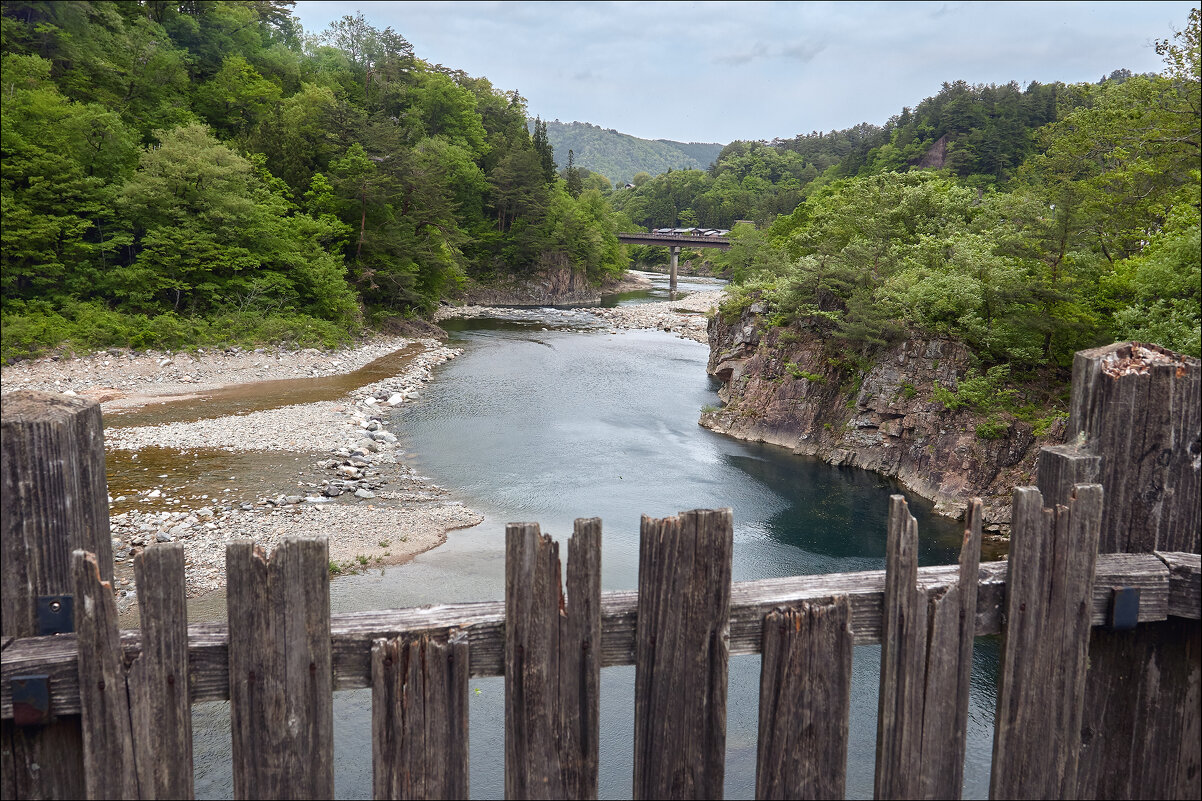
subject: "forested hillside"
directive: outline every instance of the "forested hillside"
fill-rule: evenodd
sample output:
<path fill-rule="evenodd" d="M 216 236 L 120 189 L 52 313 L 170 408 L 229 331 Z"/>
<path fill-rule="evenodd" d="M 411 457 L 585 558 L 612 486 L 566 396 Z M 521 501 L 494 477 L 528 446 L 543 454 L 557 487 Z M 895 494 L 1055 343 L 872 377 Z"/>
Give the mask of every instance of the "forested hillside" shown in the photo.
<path fill-rule="evenodd" d="M 428 310 L 463 280 L 528 274 L 547 266 L 573 267 L 596 281 L 625 267 L 610 209 L 596 190 L 569 192 L 548 149 L 539 153 L 527 131 L 525 100 L 482 79 L 425 63 L 401 34 L 349 16 L 309 36 L 290 13 L 290 1 L 232 0 L 225 2 L 5 2 L 2 7 L 2 276 L 3 354 L 12 359 L 68 340 L 78 346 L 175 346 L 213 341 L 338 341 L 365 325 Z"/>
<path fill-rule="evenodd" d="M 730 269 L 739 288 L 728 314 L 760 297 L 768 302 L 776 323 L 823 330 L 833 351 L 864 354 L 915 331 L 945 335 L 968 342 L 983 362 L 1016 370 L 1066 363 L 1074 350 L 1115 339 L 1140 339 L 1198 355 L 1200 345 L 1198 11 L 1181 33 L 1156 45 L 1167 65 L 1160 75 L 1134 75 L 1121 69 L 1093 85 L 970 86 L 958 81 L 879 127 L 870 125 L 771 142 L 731 142 L 708 171 L 675 171 L 613 194 L 612 204 L 644 227 L 691 225 L 730 227 L 739 219 L 756 221 L 760 230 L 742 226 L 732 234 L 739 244 L 724 256 L 710 256 Z"/>
<path fill-rule="evenodd" d="M 614 185 L 620 187 L 631 181 L 640 171 L 652 176 L 672 170 L 707 169 L 723 149 L 722 144 L 706 143 L 685 143 L 662 139 L 648 140 L 583 122 L 562 123 L 557 120 L 546 122 L 548 139 L 553 147 L 560 168 L 566 168 L 569 150 L 573 153 L 576 166 L 604 175 Z"/>
<path fill-rule="evenodd" d="M 638 226 L 734 227 L 735 248 L 716 259 L 737 281 L 728 315 L 761 298 L 775 324 L 820 331 L 834 354 L 850 363 L 915 332 L 963 340 L 1000 388 L 1004 373 L 1063 367 L 1075 349 L 1116 339 L 1137 338 L 1198 355 L 1200 306 L 1198 12 L 1177 35 L 1156 44 L 1166 63 L 1161 75 L 1114 73 L 1094 84 L 969 85 L 959 80 L 884 123 L 766 142 L 732 141 L 708 167 L 632 177 L 635 188 L 606 189 L 625 169 L 589 161 L 588 141 L 632 141 L 704 160 L 706 146 L 645 142 L 587 125 L 536 122 L 531 137 L 525 102 L 516 92 L 422 60 L 400 33 L 348 16 L 321 32 L 302 32 L 286 1 L 242 0 L 235 2 L 5 2 L 0 10 L 3 77 L 1 167 L 3 357 L 16 358 L 59 345 L 165 347 L 225 342 L 332 342 L 393 319 L 426 313 L 466 281 L 509 281 L 550 269 L 583 271 L 594 281 L 620 272 L 628 261 L 615 233 Z M 582 139 L 556 139 L 567 128 Z"/>
<path fill-rule="evenodd" d="M 1014 411 L 1022 405 L 1008 389 L 1015 377 L 1030 387 L 1047 367 L 1060 377 L 1077 349 L 1124 339 L 1151 342 L 1196 356 L 1202 352 L 1200 129 L 1199 14 L 1194 10 L 1185 29 L 1156 47 L 1166 60 L 1163 74 L 1143 76 L 1121 74 L 1092 85 L 967 90 L 956 84 L 875 134 L 878 143 L 861 143 L 811 181 L 767 179 L 774 188 L 789 185 L 803 196 L 801 204 L 760 231 L 744 227 L 731 234 L 739 243 L 725 256 L 740 288 L 723 313 L 734 316 L 757 300 L 765 304 L 770 324 L 820 333 L 832 355 L 850 365 L 888 345 L 914 335 L 946 337 L 968 343 L 981 368 L 973 378 L 939 399 L 949 406 Z M 817 157 L 816 136 L 755 148 L 763 165 Z M 947 145 L 942 169 L 918 169 L 941 138 Z M 723 175 L 721 159 L 715 175 L 698 174 L 715 188 Z M 627 210 L 657 179 L 629 195 Z M 1052 119 L 1026 136 L 1018 135 L 1044 118 Z M 706 210 L 702 192 L 689 208 Z M 999 111 L 998 98 L 1008 98 L 1008 111 Z"/>

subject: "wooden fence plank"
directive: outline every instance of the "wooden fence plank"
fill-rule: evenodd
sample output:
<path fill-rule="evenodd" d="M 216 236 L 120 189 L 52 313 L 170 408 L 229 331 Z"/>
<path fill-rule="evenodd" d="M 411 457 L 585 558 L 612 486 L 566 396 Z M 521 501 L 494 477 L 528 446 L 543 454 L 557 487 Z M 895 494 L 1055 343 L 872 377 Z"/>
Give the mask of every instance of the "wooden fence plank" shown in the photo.
<path fill-rule="evenodd" d="M 1075 354 L 1067 438 L 1079 452 L 1098 457 L 1098 479 L 1105 488 L 1099 551 L 1145 553 L 1154 550 L 1199 553 L 1202 527 L 1202 464 L 1197 460 L 1196 444 L 1202 436 L 1202 371 L 1199 360 L 1172 353 L 1154 345 L 1120 343 Z M 1178 620 L 1130 631 L 1092 631 L 1077 793 L 1083 798 L 1198 797 L 1202 791 L 1202 744 L 1196 734 L 1202 726 L 1202 710 L 1197 703 L 1185 704 L 1182 699 L 1197 696 L 1202 677 L 1196 630 Z M 1041 477 L 1040 489 L 1053 501 L 1063 503 L 1062 496 L 1051 496 Z M 1128 585 L 1117 583 L 1100 587 L 1105 590 Z M 1181 718 L 1170 723 L 1165 716 Z"/>
<path fill-rule="evenodd" d="M 917 586 L 917 557 L 918 543 L 917 522 L 910 514 L 903 496 L 892 495 L 890 501 L 887 529 L 887 547 L 879 690 L 874 798 L 917 798 L 920 792 L 920 765 L 926 642 L 926 595 Z"/>
<path fill-rule="evenodd" d="M 5 636 L 28 637 L 38 634 L 36 607 L 38 597 L 73 593 L 71 553 L 76 548 L 97 554 L 101 578 L 111 582 L 113 570 L 104 466 L 103 429 L 99 404 L 82 398 L 22 390 L 5 394 L 0 421 L 0 622 Z M 52 685 L 51 721 L 45 726 L 17 727 L 7 718 L 0 728 L 0 750 L 5 798 L 81 798 L 85 792 L 82 739 L 77 702 L 72 710 L 54 706 Z M 42 769 L 49 764 L 61 769 Z"/>
<path fill-rule="evenodd" d="M 945 590 L 936 591 L 929 596 L 927 648 L 923 702 L 921 755 L 918 764 L 921 777 L 921 797 L 928 799 L 959 799 L 962 791 L 975 627 L 977 584 L 982 532 L 982 501 L 975 497 L 969 504 L 959 562 L 960 572 L 958 582 Z"/>
<path fill-rule="evenodd" d="M 87 689 L 82 695 L 83 756 L 86 797 L 90 799 L 140 798 L 135 764 L 130 705 L 117 622 L 117 612 L 111 584 L 101 580 L 95 555 L 77 549 L 73 554 L 75 612 L 80 686 Z"/>
<path fill-rule="evenodd" d="M 1165 621 L 1143 625 L 1133 631 L 1117 632 L 1095 629 L 1091 637 L 1091 656 L 1102 638 L 1101 652 L 1104 670 L 1093 663 L 1085 702 L 1101 706 L 1090 711 L 1094 720 L 1129 722 L 1127 731 L 1100 731 L 1087 724 L 1082 732 L 1082 755 L 1078 773 L 1078 795 L 1086 788 L 1099 788 L 1101 798 L 1195 798 L 1190 789 L 1197 786 L 1202 753 L 1199 749 L 1198 712 L 1202 702 L 1199 692 L 1200 630 L 1198 621 L 1172 617 Z M 1111 755 L 1105 764 L 1096 758 L 1099 751 Z"/>
<path fill-rule="evenodd" d="M 560 618 L 560 666 L 559 684 L 560 702 L 559 725 L 561 748 L 571 757 L 561 759 L 566 797 L 577 799 L 595 799 L 598 793 L 600 672 L 601 662 L 601 542 L 602 526 L 600 518 L 581 518 L 574 521 L 574 533 L 569 541 L 567 572 L 567 606 Z"/>
<path fill-rule="evenodd" d="M 990 793 L 991 799 L 1071 797 L 1075 792 L 1090 622 L 1089 600 L 1091 596 L 1102 505 L 1102 488 L 1097 485 L 1079 485 L 1069 507 L 1043 508 L 1043 496 L 1034 488 L 1015 489 L 1008 581 L 1007 614 L 1001 674 L 999 680 Z"/>
<path fill-rule="evenodd" d="M 590 645 L 600 639 L 600 520 L 578 520 L 570 548 L 568 570 L 569 594 L 565 603 L 557 543 L 541 533 L 537 524 L 509 524 L 506 531 L 506 557 L 505 782 L 507 798 L 595 798 L 598 731 L 599 651 Z"/>
<path fill-rule="evenodd" d="M 323 538 L 284 538 L 268 561 L 261 550 L 248 540 L 227 545 L 227 604 L 229 620 L 229 664 L 235 795 L 241 798 L 331 798 L 333 794 L 332 752 L 333 748 L 332 672 L 327 541 Z"/>
<path fill-rule="evenodd" d="M 642 518 L 640 546 L 635 689 L 634 775 L 633 794 L 636 799 L 721 798 L 723 794 L 733 531 L 731 509 L 690 511 L 664 519 Z"/>
<path fill-rule="evenodd" d="M 373 743 L 373 787 L 375 799 L 467 799 L 469 788 L 468 694 L 469 648 L 466 639 L 458 636 L 443 644 L 428 637 L 379 639 L 372 646 L 373 686 L 372 717 Z"/>
<path fill-rule="evenodd" d="M 192 799 L 194 795 L 191 704 L 189 689 L 187 620 L 184 549 L 177 543 L 151 545 L 136 556 L 134 564 L 142 634 L 141 653 L 129 662 L 127 673 L 134 734 L 134 754 L 141 796 L 145 799 Z"/>
<path fill-rule="evenodd" d="M 844 798 L 853 649 L 849 604 L 845 595 L 823 603 L 804 602 L 797 607 L 773 611 L 764 618 L 759 705 L 759 727 L 756 780 L 756 799 L 840 799 Z"/>
<path fill-rule="evenodd" d="M 376 639 L 427 634 L 443 642 L 452 632 L 460 632 L 470 641 L 472 676 L 500 676 L 504 668 L 504 601 L 495 601 L 337 614 L 330 619 L 336 690 L 371 687 L 371 645 Z M 818 601 L 838 594 L 847 596 L 851 610 L 851 625 L 857 646 L 879 643 L 885 571 L 788 577 L 733 583 L 731 599 L 730 654 L 760 654 L 763 617 L 778 607 Z M 32 673 L 48 674 L 53 707 L 66 715 L 80 712 L 75 635 L 18 639 L 0 654 L 0 718 L 12 718 L 10 677 Z M 1169 615 L 1170 569 L 1152 554 L 1100 554 L 1098 558 L 1090 621 L 1095 626 L 1106 624 L 1113 586 L 1132 586 L 1141 589 L 1140 623 L 1164 621 Z M 190 684 L 193 702 L 229 699 L 228 626 L 224 623 L 207 623 L 188 626 Z M 601 667 L 634 664 L 637 591 L 612 591 L 601 594 Z M 981 563 L 978 572 L 976 636 L 1001 633 L 1007 562 Z M 956 582 L 961 568 L 951 565 L 919 568 L 917 581 L 929 595 L 943 592 Z M 141 631 L 129 630 L 120 634 L 127 662 L 141 652 Z M 1184 573 L 1177 580 L 1190 580 Z"/>
<path fill-rule="evenodd" d="M 533 798 L 540 799 L 564 796 L 558 744 L 556 687 L 559 675 L 559 611 L 563 602 L 558 544 L 540 533 L 538 524 L 508 524 L 506 531 L 505 755 L 504 766 L 505 798 L 510 799 Z"/>

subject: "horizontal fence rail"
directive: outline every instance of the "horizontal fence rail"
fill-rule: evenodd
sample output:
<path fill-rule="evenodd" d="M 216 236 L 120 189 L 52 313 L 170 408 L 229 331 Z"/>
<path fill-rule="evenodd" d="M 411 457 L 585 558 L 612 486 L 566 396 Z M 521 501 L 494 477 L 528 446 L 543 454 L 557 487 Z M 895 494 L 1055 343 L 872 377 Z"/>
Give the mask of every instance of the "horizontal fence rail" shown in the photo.
<path fill-rule="evenodd" d="M 95 403 L 30 394 L 6 397 L 3 419 L 3 639 L 0 643 L 0 789 L 4 798 L 190 798 L 193 790 L 191 703 L 230 699 L 234 796 L 249 798 L 327 798 L 333 793 L 333 692 L 371 687 L 373 791 L 376 798 L 452 798 L 468 796 L 468 678 L 505 676 L 505 797 L 595 799 L 598 787 L 600 667 L 634 664 L 634 797 L 721 798 L 724 782 L 729 655 L 761 653 L 756 797 L 841 798 L 845 792 L 853 645 L 881 643 L 874 797 L 959 798 L 962 784 L 974 635 L 1002 634 L 990 777 L 991 798 L 1197 798 L 1202 774 L 1198 690 L 1202 683 L 1199 419 L 1199 362 L 1131 342 L 1076 355 L 1069 444 L 1040 451 L 1037 486 L 1014 489 L 1009 561 L 980 564 L 981 500 L 969 502 L 959 564 L 918 569 L 918 529 L 903 497 L 890 498 L 884 570 L 732 583 L 733 509 L 698 510 L 641 522 L 638 591 L 601 593 L 601 521 L 577 519 L 562 578 L 559 544 L 528 522 L 506 528 L 505 601 L 330 615 L 327 540 L 285 537 L 269 556 L 247 539 L 227 543 L 228 622 L 186 626 L 183 550 L 177 542 L 151 546 L 134 559 L 142 628 L 119 632 L 107 547 L 101 427 Z"/>
<path fill-rule="evenodd" d="M 330 618 L 335 690 L 371 687 L 371 649 L 374 639 L 427 634 L 444 640 L 454 631 L 467 638 L 470 648 L 472 677 L 503 676 L 505 601 L 493 601 L 338 614 Z M 733 582 L 730 610 L 730 655 L 760 654 L 764 616 L 779 607 L 821 601 L 836 595 L 848 596 L 855 644 L 879 644 L 886 572 L 882 570 Z M 1140 590 L 1139 623 L 1167 620 L 1169 615 L 1199 620 L 1200 560 L 1198 553 L 1099 554 L 1092 600 L 1092 624 L 1099 627 L 1108 623 L 1114 587 L 1136 587 Z M 41 673 L 50 677 L 51 705 L 58 715 L 80 712 L 76 637 L 72 634 L 7 640 L 1 653 L 0 718 L 12 718 L 11 679 L 16 676 Z M 229 699 L 228 626 L 220 622 L 188 626 L 188 648 L 192 702 Z M 602 667 L 635 664 L 637 591 L 613 591 L 602 593 Z M 1002 630 L 1007 566 L 1005 561 L 980 564 L 975 635 L 999 634 Z M 941 594 L 957 581 L 958 565 L 919 568 L 916 580 L 929 595 Z M 141 653 L 141 631 L 127 629 L 120 634 L 127 661 Z"/>

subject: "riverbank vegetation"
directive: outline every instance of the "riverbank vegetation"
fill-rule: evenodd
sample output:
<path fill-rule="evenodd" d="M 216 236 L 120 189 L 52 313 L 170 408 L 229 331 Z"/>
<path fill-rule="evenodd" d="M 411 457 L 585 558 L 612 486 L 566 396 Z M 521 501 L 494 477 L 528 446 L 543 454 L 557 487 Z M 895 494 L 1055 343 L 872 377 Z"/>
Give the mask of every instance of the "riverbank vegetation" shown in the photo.
<path fill-rule="evenodd" d="M 427 313 L 463 281 L 527 275 L 549 264 L 570 266 L 596 282 L 626 267 L 615 233 L 620 224 L 596 189 L 570 192 L 527 133 L 525 99 L 465 73 L 423 61 L 400 34 L 348 15 L 317 35 L 307 35 L 291 15 L 289 1 L 233 0 L 219 3 L 5 2 L 0 16 L 3 59 L 2 279 L 3 357 L 12 360 L 56 345 L 158 347 L 260 341 L 331 343 L 392 317 Z"/>
<path fill-rule="evenodd" d="M 756 221 L 758 226 L 735 226 L 733 249 L 713 259 L 729 271 L 736 285 L 723 312 L 729 318 L 761 300 L 769 324 L 819 331 L 833 352 L 865 357 L 905 337 L 932 334 L 967 342 L 984 368 L 1003 364 L 1020 383 L 1064 373 L 1076 350 L 1123 339 L 1151 342 L 1195 356 L 1200 355 L 1200 183 L 1199 16 L 1194 10 L 1185 29 L 1156 45 L 1166 62 L 1162 74 L 1133 75 L 1123 70 L 1087 85 L 976 86 L 948 83 L 939 94 L 879 127 L 869 126 L 769 143 L 732 142 L 711 171 L 674 171 L 615 194 L 613 204 L 642 225 L 732 226 L 737 219 Z"/>
<path fill-rule="evenodd" d="M 2 297 L 3 359 L 23 358 L 53 347 L 178 347 L 259 342 L 333 343 L 396 318 L 425 315 L 466 282 L 501 283 L 567 267 L 596 283 L 655 252 L 619 246 L 617 231 L 670 226 L 732 227 L 733 249 L 699 254 L 735 280 L 727 316 L 761 298 L 772 324 L 819 332 L 846 363 L 861 363 L 882 346 L 917 333 L 967 342 L 985 369 L 1005 363 L 1012 379 L 1064 370 L 1074 350 L 1118 339 L 1149 341 L 1195 355 L 1199 354 L 1199 71 L 1197 10 L 1180 33 L 1157 44 L 1167 66 L 1158 76 L 1116 71 L 1094 84 L 969 85 L 960 80 L 886 122 L 765 142 L 732 142 L 710 167 L 632 176 L 632 186 L 610 191 L 608 179 L 580 167 L 579 153 L 556 152 L 540 119 L 529 132 L 524 98 L 478 77 L 424 61 L 400 33 L 348 15 L 315 35 L 301 30 L 286 1 L 244 0 L 216 3 L 14 2 L 2 4 Z"/>

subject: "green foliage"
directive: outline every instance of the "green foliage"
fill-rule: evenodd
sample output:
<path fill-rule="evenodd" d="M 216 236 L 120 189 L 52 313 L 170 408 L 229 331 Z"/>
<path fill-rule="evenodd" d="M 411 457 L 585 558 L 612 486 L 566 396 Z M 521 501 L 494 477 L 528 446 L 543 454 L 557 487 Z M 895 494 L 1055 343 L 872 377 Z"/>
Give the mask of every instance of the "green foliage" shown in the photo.
<path fill-rule="evenodd" d="M 1036 419 L 1033 426 L 1033 432 L 1034 436 L 1039 437 L 1045 436 L 1049 431 L 1057 422 L 1068 419 L 1069 415 L 1068 411 L 1056 411 L 1050 415 Z"/>
<path fill-rule="evenodd" d="M 904 382 L 901 386 L 901 395 L 908 400 L 916 397 L 918 393 L 916 388 L 911 382 Z"/>
<path fill-rule="evenodd" d="M 989 368 L 983 375 L 974 369 L 970 369 L 965 377 L 959 381 L 954 389 L 943 387 L 937 380 L 934 384 L 933 398 L 950 411 L 964 408 L 988 412 L 1011 405 L 1017 396 L 1016 390 L 1005 386 L 1010 377 L 1010 365 L 1002 364 Z"/>
<path fill-rule="evenodd" d="M 994 440 L 1004 438 L 1009 430 L 1009 424 L 998 417 L 991 415 L 981 422 L 975 427 L 975 432 L 977 437 L 983 440 Z"/>
<path fill-rule="evenodd" d="M 264 316 L 256 312 L 228 312 L 207 318 L 165 312 L 153 315 L 123 313 L 94 302 L 70 302 L 54 309 L 42 301 L 12 306 L 4 314 L 4 333 L 0 359 L 6 362 L 37 357 L 57 348 L 78 352 L 114 347 L 141 349 L 179 350 L 186 347 L 273 344 L 296 347 L 332 347 L 349 342 L 358 329 L 306 315 L 275 313 Z"/>
<path fill-rule="evenodd" d="M 63 343 L 167 342 L 218 336 L 220 320 L 239 335 L 337 341 L 358 329 L 364 318 L 429 311 L 470 274 L 483 279 L 529 273 L 548 263 L 563 264 L 597 279 L 621 271 L 627 262 L 614 234 L 619 222 L 599 194 L 611 191 L 608 179 L 578 170 L 561 189 L 544 126 L 536 143 L 526 130 L 525 101 L 515 92 L 498 92 L 487 80 L 420 61 L 405 38 L 358 15 L 339 18 L 323 33 L 304 41 L 287 5 L 275 1 L 222 3 L 6 2 L 0 9 L 3 24 L 2 259 L 1 279 L 5 358 Z"/>
<path fill-rule="evenodd" d="M 824 383 L 825 377 L 819 374 L 809 372 L 802 369 L 796 364 L 792 362 L 788 362 L 785 366 L 788 373 L 795 379 L 805 379 L 813 383 Z"/>

